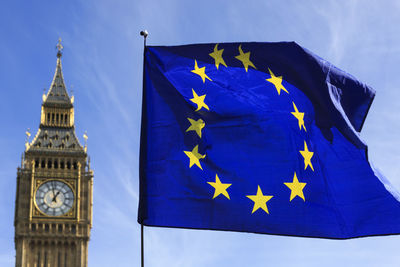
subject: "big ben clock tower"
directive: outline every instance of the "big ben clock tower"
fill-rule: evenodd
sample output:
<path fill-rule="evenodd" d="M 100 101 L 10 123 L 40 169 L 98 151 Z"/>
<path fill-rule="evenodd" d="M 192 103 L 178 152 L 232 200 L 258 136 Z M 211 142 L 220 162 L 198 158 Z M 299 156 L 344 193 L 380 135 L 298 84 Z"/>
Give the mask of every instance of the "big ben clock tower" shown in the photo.
<path fill-rule="evenodd" d="M 39 129 L 31 143 L 27 142 L 22 164 L 17 173 L 17 184 L 15 218 L 16 267 L 86 267 L 88 260 L 88 244 L 92 222 L 93 172 L 90 168 L 86 148 L 81 145 L 76 137 L 74 125 L 74 98 L 68 95 L 63 77 L 61 61 L 62 53 L 62 46 L 59 40 L 58 47 L 56 70 L 49 90 L 43 97 Z"/>

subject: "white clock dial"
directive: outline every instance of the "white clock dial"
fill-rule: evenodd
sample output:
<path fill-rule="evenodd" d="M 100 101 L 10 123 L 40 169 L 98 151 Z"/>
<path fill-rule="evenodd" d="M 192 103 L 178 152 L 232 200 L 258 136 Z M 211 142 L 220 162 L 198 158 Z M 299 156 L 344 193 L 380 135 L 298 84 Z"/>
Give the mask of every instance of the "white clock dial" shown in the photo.
<path fill-rule="evenodd" d="M 39 209 L 44 213 L 50 216 L 58 216 L 66 214 L 73 206 L 74 202 L 74 195 L 72 189 L 65 183 L 60 181 L 54 180 L 50 180 L 40 185 L 36 192 L 35 197 L 36 204 Z"/>

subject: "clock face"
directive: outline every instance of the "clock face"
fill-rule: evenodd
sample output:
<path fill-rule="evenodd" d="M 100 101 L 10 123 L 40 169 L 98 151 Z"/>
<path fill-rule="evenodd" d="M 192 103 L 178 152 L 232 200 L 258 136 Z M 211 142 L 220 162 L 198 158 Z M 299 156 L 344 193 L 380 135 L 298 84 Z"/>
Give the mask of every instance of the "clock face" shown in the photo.
<path fill-rule="evenodd" d="M 40 185 L 36 192 L 35 197 L 37 207 L 44 213 L 50 216 L 58 216 L 66 214 L 73 206 L 74 202 L 74 195 L 72 189 L 65 183 L 60 181 L 54 180 L 50 180 Z"/>

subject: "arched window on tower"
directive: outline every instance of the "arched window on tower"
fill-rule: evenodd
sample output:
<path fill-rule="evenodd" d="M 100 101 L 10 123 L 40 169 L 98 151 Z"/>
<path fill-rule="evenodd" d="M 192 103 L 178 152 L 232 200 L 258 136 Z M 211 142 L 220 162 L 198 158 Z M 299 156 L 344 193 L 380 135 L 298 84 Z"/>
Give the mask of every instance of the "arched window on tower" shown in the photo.
<path fill-rule="evenodd" d="M 68 114 L 65 114 L 65 124 L 68 125 Z"/>
<path fill-rule="evenodd" d="M 47 168 L 52 168 L 52 163 L 51 159 L 49 159 L 47 164 Z"/>
<path fill-rule="evenodd" d="M 56 124 L 60 123 L 59 122 L 59 114 L 57 112 L 56 117 Z"/>
<path fill-rule="evenodd" d="M 54 124 L 55 115 L 56 114 L 52 113 L 52 119 L 51 123 Z"/>
<path fill-rule="evenodd" d="M 54 160 L 54 168 L 57 169 L 58 169 L 58 160 L 56 160 L 58 159 Z"/>
<path fill-rule="evenodd" d="M 63 124 L 64 124 L 63 115 L 64 114 L 60 114 L 60 123 Z"/>
<path fill-rule="evenodd" d="M 50 123 L 50 117 L 51 117 L 50 113 L 47 113 L 47 123 Z"/>
<path fill-rule="evenodd" d="M 41 164 L 41 168 L 45 168 L 45 161 L 46 160 L 42 159 Z"/>

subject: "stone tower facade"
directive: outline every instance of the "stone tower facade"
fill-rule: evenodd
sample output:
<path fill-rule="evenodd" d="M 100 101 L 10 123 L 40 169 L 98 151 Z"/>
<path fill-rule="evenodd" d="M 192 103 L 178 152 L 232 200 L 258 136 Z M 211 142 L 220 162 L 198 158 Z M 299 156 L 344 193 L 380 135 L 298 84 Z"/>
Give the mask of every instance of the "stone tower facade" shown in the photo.
<path fill-rule="evenodd" d="M 88 245 L 92 223 L 93 172 L 90 167 L 86 146 L 82 146 L 76 136 L 74 125 L 74 98 L 68 95 L 63 77 L 61 61 L 62 53 L 62 47 L 60 42 L 58 48 L 56 70 L 49 90 L 43 97 L 41 109 L 40 126 L 31 143 L 27 142 L 22 162 L 17 174 L 17 182 L 15 218 L 16 267 L 86 267 L 88 263 Z"/>

